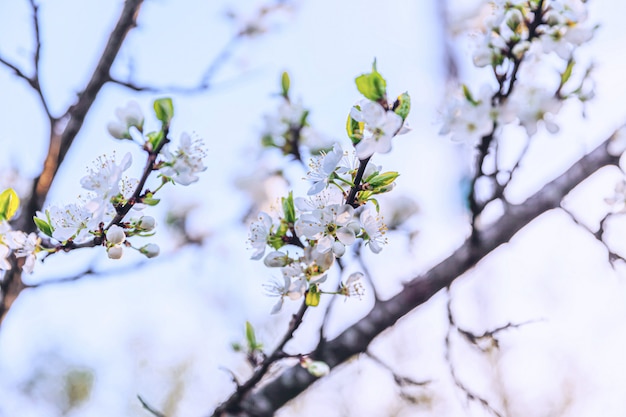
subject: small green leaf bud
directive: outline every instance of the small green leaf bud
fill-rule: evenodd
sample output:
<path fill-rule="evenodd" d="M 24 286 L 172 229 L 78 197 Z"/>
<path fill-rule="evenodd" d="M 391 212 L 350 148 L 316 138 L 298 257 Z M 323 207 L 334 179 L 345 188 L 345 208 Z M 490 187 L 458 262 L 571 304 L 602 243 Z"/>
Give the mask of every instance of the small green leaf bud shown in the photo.
<path fill-rule="evenodd" d="M 13 189 L 9 188 L 0 193 L 0 221 L 5 220 L 10 220 L 14 216 L 18 209 L 20 200 L 17 194 Z"/>

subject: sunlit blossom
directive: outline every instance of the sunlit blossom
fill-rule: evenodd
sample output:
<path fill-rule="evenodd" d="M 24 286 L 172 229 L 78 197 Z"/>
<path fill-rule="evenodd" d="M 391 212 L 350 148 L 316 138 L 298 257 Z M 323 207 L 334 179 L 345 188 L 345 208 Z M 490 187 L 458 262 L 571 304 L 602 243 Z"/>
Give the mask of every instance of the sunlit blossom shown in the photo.
<path fill-rule="evenodd" d="M 386 111 L 379 103 L 368 100 L 361 100 L 358 105 L 352 108 L 350 115 L 355 121 L 364 123 L 364 133 L 362 138 L 356 146 L 356 151 L 358 158 L 362 160 L 367 158 L 376 152 L 381 153 L 388 153 L 391 149 L 391 140 L 399 132 L 403 122 L 402 117 L 392 111 Z"/>
<path fill-rule="evenodd" d="M 255 250 L 250 259 L 258 260 L 264 255 L 272 227 L 272 218 L 266 212 L 260 212 L 256 220 L 250 224 L 249 241 L 251 246 Z"/>
<path fill-rule="evenodd" d="M 375 210 L 370 208 L 370 206 L 366 206 L 360 216 L 360 221 L 365 233 L 365 241 L 373 253 L 380 253 L 383 245 L 387 243 L 386 233 L 387 229 L 386 225 L 382 222 L 382 217 L 373 213 Z"/>
<path fill-rule="evenodd" d="M 170 152 L 168 146 L 163 150 L 164 162 L 161 173 L 167 177 L 172 179 L 176 184 L 187 185 L 196 182 L 199 178 L 197 174 L 206 170 L 203 160 L 207 154 L 202 139 L 193 139 L 186 133 L 182 133 L 181 135 L 179 148 L 175 152 Z"/>

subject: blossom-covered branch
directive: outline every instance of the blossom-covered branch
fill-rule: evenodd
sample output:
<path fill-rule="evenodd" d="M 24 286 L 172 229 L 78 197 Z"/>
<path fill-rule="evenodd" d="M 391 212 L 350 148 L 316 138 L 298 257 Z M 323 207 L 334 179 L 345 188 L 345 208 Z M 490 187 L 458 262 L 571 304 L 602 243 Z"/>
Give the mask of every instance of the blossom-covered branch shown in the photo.
<path fill-rule="evenodd" d="M 52 205 L 41 211 L 32 219 L 44 238 L 35 233 L 13 230 L 8 221 L 17 213 L 19 198 L 11 188 L 0 193 L 0 271 L 8 272 L 15 271 L 14 264 L 19 266 L 26 272 L 32 272 L 38 255 L 98 246 L 105 246 L 109 258 L 118 259 L 122 257 L 124 247 L 133 247 L 129 238 L 152 236 L 155 232 L 156 221 L 152 216 L 142 215 L 142 208 L 160 203 L 155 195 L 163 186 L 169 183 L 188 185 L 198 180 L 198 174 L 206 169 L 202 160 L 206 153 L 201 139 L 192 139 L 186 132 L 181 135 L 180 146 L 175 150 L 170 150 L 169 127 L 174 114 L 172 99 L 167 98 L 154 101 L 155 116 L 161 123 L 160 130 L 144 133 L 144 116 L 136 103 L 132 102 L 116 111 L 118 120 L 109 124 L 109 131 L 116 139 L 136 141 L 147 154 L 147 161 L 140 179 L 134 179 L 122 176 L 132 163 L 131 153 L 127 153 L 119 164 L 114 156 L 104 155 L 98 158 L 86 176 L 81 179 L 81 184 L 87 192 L 76 202 L 60 206 Z M 152 258 L 159 254 L 159 247 L 153 242 L 134 248 L 147 257 Z M 160 178 L 160 185 L 153 189 L 145 187 L 149 178 L 155 172 Z M 23 259 L 20 263 L 9 261 L 12 256 L 17 260 Z"/>
<path fill-rule="evenodd" d="M 87 114 L 104 84 L 109 81 L 110 70 L 127 34 L 136 24 L 137 16 L 143 0 L 126 0 L 116 24 L 109 37 L 104 50 L 85 88 L 78 94 L 76 102 L 71 106 L 59 117 L 48 114 L 50 121 L 50 131 L 49 147 L 41 173 L 32 183 L 32 191 L 23 202 L 20 216 L 13 221 L 13 227 L 17 230 L 27 233 L 35 232 L 36 228 L 32 220 L 36 213 L 42 209 L 51 186 L 59 168 L 80 130 Z M 24 287 L 18 269 L 14 268 L 4 274 L 2 285 L 2 298 L 0 302 L 0 324 L 12 304 Z M 28 82 L 38 93 L 43 101 L 43 97 L 38 81 L 38 74 L 33 78 L 23 75 L 15 66 L 7 65 Z M 38 25 L 37 9 L 33 1 L 33 8 L 36 30 Z M 38 52 L 41 46 L 40 41 L 36 46 L 35 58 L 38 58 Z M 1 61 L 6 65 L 7 61 Z"/>
<path fill-rule="evenodd" d="M 563 174 L 546 185 L 520 205 L 508 204 L 502 217 L 483 231 L 482 238 L 478 246 L 470 238 L 451 255 L 427 272 L 414 278 L 405 284 L 402 291 L 390 299 L 376 302 L 372 310 L 363 318 L 331 341 L 322 340 L 312 354 L 318 360 L 324 362 L 333 368 L 343 363 L 355 355 L 364 352 L 373 339 L 414 309 L 427 301 L 440 290 L 445 288 L 460 276 L 472 268 L 499 246 L 506 243 L 520 230 L 546 211 L 559 208 L 562 198 L 600 168 L 609 165 L 618 166 L 620 153 L 610 151 L 615 134 L 594 150 L 576 162 Z M 272 415 L 287 402 L 297 396 L 318 379 L 298 365 L 283 371 L 271 381 L 244 399 L 238 408 L 240 416 L 268 417 Z"/>
<path fill-rule="evenodd" d="M 594 96 L 588 85 L 589 69 L 577 81 L 572 76 L 575 66 L 574 54 L 577 47 L 591 39 L 594 29 L 586 24 L 586 7 L 580 0 L 564 1 L 531 0 L 527 1 L 494 1 L 494 13 L 485 24 L 485 33 L 480 39 L 474 58 L 475 66 L 491 68 L 495 83 L 484 84 L 477 95 L 466 85 L 462 86 L 462 97 L 452 100 L 445 112 L 441 134 L 452 133 L 452 137 L 476 147 L 476 155 L 468 198 L 468 203 L 471 214 L 472 234 L 475 240 L 479 237 L 477 221 L 485 208 L 492 201 L 504 198 L 504 193 L 527 150 L 529 142 L 519 155 L 513 167 L 507 171 L 498 165 L 498 148 L 505 146 L 506 140 L 502 137 L 501 126 L 515 122 L 524 127 L 529 140 L 538 132 L 538 125 L 543 124 L 550 133 L 558 132 L 558 126 L 554 120 L 564 100 L 574 98 L 584 102 Z M 560 76 L 540 82 L 528 74 L 545 67 Z M 550 54 L 554 54 L 564 63 L 554 71 L 553 60 L 543 58 Z M 486 165 L 488 155 L 492 156 L 493 163 Z"/>

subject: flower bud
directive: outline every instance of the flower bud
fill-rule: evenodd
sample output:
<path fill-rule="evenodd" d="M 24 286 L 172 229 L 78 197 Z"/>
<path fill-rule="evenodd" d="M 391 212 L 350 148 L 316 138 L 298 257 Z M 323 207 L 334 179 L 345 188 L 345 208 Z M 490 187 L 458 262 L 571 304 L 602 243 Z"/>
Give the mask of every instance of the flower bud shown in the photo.
<path fill-rule="evenodd" d="M 158 245 L 153 243 L 150 243 L 140 248 L 140 252 L 146 256 L 148 258 L 153 258 L 159 255 L 160 251 L 160 249 Z"/>
<path fill-rule="evenodd" d="M 141 229 L 143 231 L 151 231 L 155 228 L 156 222 L 156 220 L 151 216 L 142 216 L 139 220 L 137 227 Z"/>
<path fill-rule="evenodd" d="M 126 238 L 123 228 L 117 225 L 112 225 L 106 233 L 106 238 L 108 242 L 114 245 L 120 244 L 124 242 Z"/>
<path fill-rule="evenodd" d="M 322 361 L 314 361 L 307 357 L 302 359 L 301 360 L 300 365 L 308 371 L 312 375 L 318 378 L 330 374 L 330 368 L 328 364 Z"/>
<path fill-rule="evenodd" d="M 282 267 L 287 265 L 289 261 L 289 257 L 284 253 L 279 251 L 275 251 L 270 253 L 266 256 L 264 260 L 264 264 L 268 267 Z"/>
<path fill-rule="evenodd" d="M 122 123 L 118 121 L 114 121 L 107 124 L 107 129 L 109 133 L 112 136 L 117 139 L 130 139 L 130 137 L 127 126 Z"/>
<path fill-rule="evenodd" d="M 108 257 L 111 259 L 119 259 L 122 257 L 123 253 L 123 247 L 119 245 L 114 246 L 110 247 L 107 250 Z"/>

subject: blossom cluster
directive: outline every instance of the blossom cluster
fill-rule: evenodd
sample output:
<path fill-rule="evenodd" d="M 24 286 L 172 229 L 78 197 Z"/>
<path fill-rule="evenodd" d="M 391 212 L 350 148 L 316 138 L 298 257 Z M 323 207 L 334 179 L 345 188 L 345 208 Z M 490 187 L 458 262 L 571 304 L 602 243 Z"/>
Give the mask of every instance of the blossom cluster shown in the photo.
<path fill-rule="evenodd" d="M 7 270 L 11 267 L 8 257 L 12 254 L 17 258 L 25 258 L 23 268 L 27 272 L 32 272 L 38 252 L 52 253 L 58 251 L 94 246 L 105 246 L 109 258 L 121 259 L 125 247 L 132 247 L 150 259 L 159 254 L 159 247 L 153 242 L 134 248 L 128 239 L 135 236 L 146 237 L 154 235 L 156 224 L 154 217 L 142 213 L 146 207 L 156 205 L 160 201 L 153 196 L 167 183 L 188 185 L 198 180 L 197 174 L 205 170 L 203 159 L 206 153 L 201 140 L 194 140 L 186 133 L 182 133 L 179 148 L 170 151 L 170 141 L 167 137 L 173 112 L 173 106 L 170 99 L 155 100 L 154 105 L 156 116 L 162 123 L 161 130 L 143 135 L 144 116 L 137 103 L 132 102 L 116 111 L 117 120 L 107 126 L 112 136 L 119 139 L 137 140 L 147 154 L 148 162 L 140 179 L 125 176 L 133 161 L 131 153 L 125 154 L 119 163 L 115 154 L 108 156 L 102 154 L 79 182 L 85 191 L 75 202 L 60 205 L 50 204 L 33 219 L 43 238 L 36 233 L 26 234 L 20 231 L 13 231 L 7 222 L 17 209 L 19 199 L 12 190 L 5 191 L 0 198 L 4 211 L 0 215 L 0 269 Z M 152 190 L 144 186 L 151 173 L 157 173 L 161 184 Z"/>
<path fill-rule="evenodd" d="M 279 148 L 285 156 L 290 155 L 301 161 L 304 156 L 302 150 L 307 149 L 310 154 L 317 154 L 322 150 L 327 149 L 330 145 L 324 136 L 310 126 L 308 119 L 310 112 L 305 108 L 300 100 L 294 100 L 290 94 L 290 79 L 288 73 L 284 72 L 281 79 L 281 86 L 280 101 L 276 111 L 264 115 L 264 121 L 265 125 L 263 129 L 262 144 L 266 147 Z"/>
<path fill-rule="evenodd" d="M 554 119 L 560 109 L 563 99 L 576 98 L 583 102 L 593 97 L 588 86 L 589 70 L 585 71 L 574 86 L 572 76 L 576 67 L 574 53 L 576 48 L 591 39 L 594 28 L 586 24 L 587 18 L 586 8 L 583 0 L 495 0 L 493 4 L 493 13 L 485 23 L 483 36 L 478 37 L 478 46 L 474 54 L 474 64 L 478 67 L 489 67 L 493 72 L 496 83 L 482 86 L 478 94 L 473 93 L 467 86 L 463 86 L 463 93 L 451 100 L 443 112 L 441 134 L 451 133 L 453 139 L 465 141 L 474 146 L 482 138 L 493 132 L 496 126 L 517 121 L 525 130 L 528 136 L 533 136 L 538 130 L 538 124 L 543 124 L 548 132 L 555 133 L 559 128 Z M 555 77 L 535 77 L 539 73 L 555 73 Z M 549 71 L 543 71 L 542 66 L 550 66 Z"/>
<path fill-rule="evenodd" d="M 390 152 L 392 138 L 408 130 L 404 124 L 410 108 L 410 98 L 405 92 L 393 103 L 387 103 L 385 81 L 373 65 L 373 72 L 357 77 L 357 87 L 365 97 L 353 107 L 348 118 L 347 132 L 354 146 L 353 152 L 344 151 L 339 143 L 311 159 L 306 177 L 310 184 L 307 197 L 293 197 L 292 193 L 282 199 L 281 209 L 274 213 L 261 212 L 250 225 L 249 242 L 253 250 L 252 259 L 259 260 L 263 258 L 265 266 L 280 269 L 281 279 L 265 286 L 269 294 L 280 297 L 272 312 L 278 312 L 287 298 L 294 300 L 304 297 L 307 305 L 314 306 L 319 304 L 321 293 L 340 294 L 346 296 L 360 296 L 363 292 L 360 272 L 353 273 L 334 291 L 326 291 L 321 288 L 336 260 L 344 255 L 349 247 L 361 242 L 370 248 L 373 253 L 379 253 L 387 241 L 386 233 L 387 229 L 378 211 L 377 195 L 391 191 L 399 174 L 391 171 L 383 172 L 381 167 L 371 163 L 370 158 L 376 153 Z"/>
<path fill-rule="evenodd" d="M 0 271 L 11 270 L 12 266 L 8 259 L 12 252 L 18 260 L 23 258 L 22 267 L 23 271 L 30 273 L 33 271 L 36 261 L 36 255 L 39 251 L 39 245 L 41 240 L 36 233 L 27 233 L 16 230 L 13 231 L 7 220 L 0 221 Z"/>

